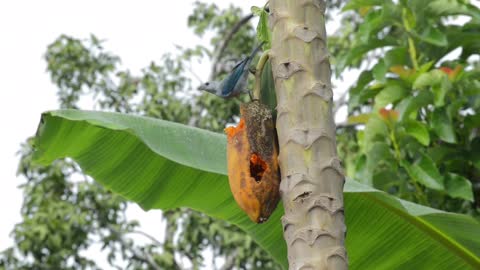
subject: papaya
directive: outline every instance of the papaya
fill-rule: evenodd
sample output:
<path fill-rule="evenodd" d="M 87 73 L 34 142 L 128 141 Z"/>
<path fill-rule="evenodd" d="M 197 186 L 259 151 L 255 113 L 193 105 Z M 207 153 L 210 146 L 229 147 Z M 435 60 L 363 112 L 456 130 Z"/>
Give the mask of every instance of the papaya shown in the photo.
<path fill-rule="evenodd" d="M 280 198 L 279 190 L 280 178 L 280 171 L 278 161 L 278 145 L 276 133 L 271 111 L 263 104 L 256 100 L 251 102 L 242 104 L 240 107 L 241 118 L 239 124 L 235 127 L 229 127 L 224 130 L 227 136 L 227 153 L 228 175 L 230 188 L 234 198 L 239 206 L 249 217 L 253 222 L 262 223 L 266 221 L 275 209 Z"/>

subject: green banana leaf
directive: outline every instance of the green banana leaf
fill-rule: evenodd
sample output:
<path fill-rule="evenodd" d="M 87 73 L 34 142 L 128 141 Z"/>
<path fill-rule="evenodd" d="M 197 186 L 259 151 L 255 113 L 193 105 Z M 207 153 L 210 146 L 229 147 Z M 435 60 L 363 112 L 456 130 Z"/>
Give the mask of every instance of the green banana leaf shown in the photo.
<path fill-rule="evenodd" d="M 226 139 L 223 135 L 166 121 L 114 113 L 68 110 L 62 110 L 44 113 L 37 132 L 35 159 L 38 163 L 46 165 L 59 158 L 70 157 L 78 163 L 82 170 L 109 189 L 140 205 L 144 209 L 170 209 L 178 207 L 188 207 L 214 217 L 233 223 L 250 235 L 286 269 L 288 265 L 286 247 L 283 239 L 280 218 L 284 212 L 281 202 L 267 222 L 259 225 L 252 223 L 236 204 L 230 192 L 226 172 Z M 347 181 L 345 188 L 345 212 L 347 228 L 346 245 L 351 269 L 480 269 L 480 223 L 470 216 L 448 213 L 404 201 L 354 181 Z"/>

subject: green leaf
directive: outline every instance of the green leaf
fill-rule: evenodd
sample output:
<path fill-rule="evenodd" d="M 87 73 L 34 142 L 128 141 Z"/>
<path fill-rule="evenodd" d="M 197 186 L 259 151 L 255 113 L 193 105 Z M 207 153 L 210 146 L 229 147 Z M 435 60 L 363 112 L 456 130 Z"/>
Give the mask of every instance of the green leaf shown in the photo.
<path fill-rule="evenodd" d="M 286 269 L 287 265 L 287 253 L 280 220 L 284 210 L 281 203 L 267 222 L 259 225 L 252 223 L 236 204 L 230 192 L 226 175 L 225 136 L 186 126 L 160 120 L 119 114 L 68 110 L 44 113 L 37 133 L 35 158 L 39 163 L 48 164 L 59 158 L 70 157 L 78 163 L 82 170 L 104 186 L 147 209 L 170 209 L 178 207 L 188 207 L 237 225 L 249 234 Z M 347 181 L 344 192 L 346 220 L 348 231 L 346 242 L 350 269 L 480 269 L 480 231 L 480 223 L 469 216 L 448 213 L 404 201 L 354 181 Z"/>
<path fill-rule="evenodd" d="M 477 137 L 473 139 L 471 143 L 471 148 L 470 152 L 469 157 L 468 157 L 476 168 L 480 170 L 480 137 Z"/>
<path fill-rule="evenodd" d="M 417 19 L 411 9 L 402 8 L 402 20 L 405 28 L 407 29 L 411 29 L 416 27 L 417 23 Z M 394 8 L 399 8 L 396 6 L 394 6 Z M 403 5 L 405 5 L 404 3 Z"/>
<path fill-rule="evenodd" d="M 276 111 L 277 103 L 276 98 L 275 87 L 272 70 L 271 68 L 271 64 L 270 60 L 268 60 L 265 65 L 262 73 L 261 80 L 261 95 L 260 99 L 262 103 L 268 106 L 272 112 L 272 116 L 276 121 L 276 116 L 277 112 Z"/>
<path fill-rule="evenodd" d="M 376 170 L 372 177 L 372 182 L 374 187 L 387 192 L 390 190 L 394 190 L 399 187 L 398 186 L 402 184 L 403 181 L 394 179 L 402 179 L 397 175 L 398 170 L 388 169 L 383 169 L 381 170 Z"/>
<path fill-rule="evenodd" d="M 446 35 L 436 28 L 430 25 L 423 31 L 424 32 L 420 35 L 420 39 L 428 43 L 435 45 L 435 46 L 444 47 L 448 45 L 448 41 Z"/>
<path fill-rule="evenodd" d="M 472 186 L 471 182 L 467 179 L 460 175 L 453 173 L 447 173 L 446 182 L 446 187 L 447 193 L 451 196 L 456 198 L 460 198 L 473 202 L 474 200 Z"/>
<path fill-rule="evenodd" d="M 429 62 L 428 62 L 420 66 L 418 71 L 416 72 L 422 74 L 428 71 L 433 66 L 434 62 L 435 61 L 431 61 Z"/>
<path fill-rule="evenodd" d="M 336 70 L 340 71 L 344 69 L 348 66 L 356 66 L 360 64 L 364 59 L 364 55 L 368 52 L 375 49 L 380 48 L 387 46 L 395 45 L 392 41 L 374 39 L 369 41 L 367 44 L 359 45 L 354 47 L 345 54 L 343 55 L 337 56 L 337 65 Z"/>
<path fill-rule="evenodd" d="M 450 118 L 444 109 L 436 108 L 436 109 L 432 114 L 432 125 L 435 132 L 439 137 L 442 140 L 449 143 L 456 143 L 456 137 L 454 129 L 452 122 Z"/>
<path fill-rule="evenodd" d="M 349 107 L 348 105 L 349 113 L 351 113 L 353 109 L 360 105 L 363 101 L 362 96 L 367 86 L 373 79 L 372 73 L 370 72 L 364 71 L 362 72 L 361 72 L 357 80 L 357 81 L 356 85 L 349 90 L 349 95 L 350 97 L 348 101 Z"/>
<path fill-rule="evenodd" d="M 367 153 L 367 177 L 369 178 L 361 182 L 372 185 L 373 176 L 378 172 L 391 169 L 392 168 L 396 169 L 396 165 L 397 163 L 389 145 L 384 142 L 374 142 L 371 147 Z"/>
<path fill-rule="evenodd" d="M 432 70 L 432 71 L 422 74 L 416 79 L 413 85 L 413 88 L 418 89 L 424 89 L 430 87 L 434 96 L 434 102 L 435 106 L 440 107 L 445 104 L 445 96 L 447 92 L 451 89 L 451 84 L 448 78 L 447 74 L 439 70 Z"/>
<path fill-rule="evenodd" d="M 396 110 L 398 110 L 399 114 L 399 121 L 403 121 L 406 119 L 415 119 L 419 109 L 433 102 L 433 96 L 431 92 L 427 91 L 421 91 L 415 96 L 410 96 L 404 99 L 396 106 Z"/>
<path fill-rule="evenodd" d="M 364 152 L 368 152 L 373 143 L 377 141 L 380 142 L 385 142 L 385 138 L 389 137 L 388 136 L 388 128 L 384 121 L 377 115 L 371 115 L 368 120 L 365 127 L 363 140 L 364 142 L 364 148 L 365 146 Z"/>
<path fill-rule="evenodd" d="M 480 23 L 477 22 L 475 23 L 470 22 L 460 27 L 450 27 L 445 31 L 449 41 L 449 47 L 453 50 L 458 47 L 462 47 L 462 53 L 460 59 L 465 61 L 469 56 L 473 54 L 477 54 L 480 49 L 480 44 L 478 41 L 478 37 L 480 33 Z"/>
<path fill-rule="evenodd" d="M 344 8 L 341 10 L 343 11 L 351 10 L 356 9 L 360 9 L 358 8 L 373 6 L 381 5 L 386 1 L 380 0 L 350 0 L 352 1 L 348 1 Z"/>
<path fill-rule="evenodd" d="M 261 9 L 257 7 L 252 7 L 252 11 L 255 15 L 259 15 L 259 21 L 257 27 L 257 37 L 260 42 L 264 42 L 263 49 L 266 50 L 270 48 L 271 46 L 271 34 L 270 30 L 268 26 L 268 14 L 266 10 L 265 9 Z"/>
<path fill-rule="evenodd" d="M 441 107 L 445 105 L 445 95 L 447 94 L 448 88 L 446 87 L 439 86 L 435 86 L 431 88 L 434 95 L 434 105 L 438 107 Z"/>
<path fill-rule="evenodd" d="M 371 10 L 364 18 L 363 22 L 360 25 L 357 36 L 362 43 L 367 44 L 372 37 L 376 37 L 376 34 L 387 24 L 387 20 L 391 19 L 388 13 L 388 9 L 384 7 L 381 9 L 375 10 L 367 9 Z M 362 11 L 359 12 L 362 13 Z"/>
<path fill-rule="evenodd" d="M 397 65 L 389 68 L 389 71 L 399 76 L 401 80 L 409 84 L 410 86 L 419 74 L 415 69 L 406 68 L 405 66 L 401 65 Z"/>
<path fill-rule="evenodd" d="M 463 150 L 461 149 L 456 149 L 455 145 L 451 146 L 447 144 L 436 144 L 428 148 L 428 154 L 433 160 L 436 164 L 440 164 L 447 161 L 452 158 L 458 156 L 462 156 L 461 151 Z"/>
<path fill-rule="evenodd" d="M 378 109 L 382 108 L 389 104 L 394 103 L 399 100 L 405 97 L 408 93 L 408 91 L 403 87 L 397 84 L 388 84 L 384 89 L 380 91 L 380 93 L 376 95 L 375 99 L 375 103 L 374 110 L 378 112 Z"/>
<path fill-rule="evenodd" d="M 387 67 L 386 66 L 383 60 L 381 60 L 373 67 L 372 74 L 373 72 L 373 77 L 379 82 L 385 82 L 386 80 Z"/>
<path fill-rule="evenodd" d="M 361 114 L 349 116 L 347 119 L 347 123 L 352 124 L 366 124 L 371 116 L 370 112 L 365 114 Z"/>
<path fill-rule="evenodd" d="M 406 120 L 406 121 L 402 123 L 405 129 L 408 134 L 416 139 L 422 144 L 426 146 L 430 145 L 430 138 L 429 134 L 428 129 L 424 124 L 418 121 L 412 120 Z"/>
<path fill-rule="evenodd" d="M 407 48 L 403 47 L 396 47 L 386 52 L 384 59 L 387 69 L 393 66 L 401 65 L 404 66 L 409 66 L 410 64 L 409 60 L 409 56 Z"/>
<path fill-rule="evenodd" d="M 480 13 L 477 7 L 470 4 L 464 4 L 465 1 L 455 0 L 436 0 L 434 1 L 430 1 L 426 9 L 431 13 L 435 15 L 447 16 L 448 15 L 467 15 L 471 16 L 477 20 L 480 20 Z"/>
<path fill-rule="evenodd" d="M 363 184 L 367 184 L 372 187 L 372 185 L 369 173 L 366 166 L 367 160 L 366 155 L 362 155 L 356 160 L 355 164 L 354 173 L 354 179 L 358 181 Z"/>
<path fill-rule="evenodd" d="M 251 12 L 256 16 L 260 16 L 263 11 L 263 8 L 258 7 L 256 6 L 252 6 L 251 8 Z"/>
<path fill-rule="evenodd" d="M 402 167 L 404 167 L 409 175 L 413 180 L 426 186 L 427 187 L 437 190 L 445 190 L 444 185 L 444 180 L 432 159 L 426 154 L 422 154 L 422 156 L 418 162 L 418 163 L 412 165 L 402 159 L 401 163 Z"/>

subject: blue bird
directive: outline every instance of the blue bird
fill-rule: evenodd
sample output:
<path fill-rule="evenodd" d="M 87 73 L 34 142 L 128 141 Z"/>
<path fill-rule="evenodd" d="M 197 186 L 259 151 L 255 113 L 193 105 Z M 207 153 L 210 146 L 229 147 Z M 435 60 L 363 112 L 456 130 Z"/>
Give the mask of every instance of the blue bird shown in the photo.
<path fill-rule="evenodd" d="M 252 60 L 255 55 L 260 49 L 263 44 L 262 42 L 259 46 L 254 49 L 250 56 L 247 57 L 240 62 L 236 64 L 229 75 L 224 78 L 221 82 L 217 81 L 206 82 L 198 87 L 198 90 L 202 90 L 216 95 L 226 99 L 237 96 L 242 93 L 249 92 L 246 88 L 249 71 L 249 66 Z"/>

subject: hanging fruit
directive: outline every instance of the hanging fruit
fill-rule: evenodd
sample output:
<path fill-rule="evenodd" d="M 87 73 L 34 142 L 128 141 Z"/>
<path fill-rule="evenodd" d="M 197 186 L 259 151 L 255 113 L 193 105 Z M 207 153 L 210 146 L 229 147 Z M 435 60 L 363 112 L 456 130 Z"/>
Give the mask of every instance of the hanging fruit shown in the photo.
<path fill-rule="evenodd" d="M 242 104 L 240 108 L 241 118 L 237 127 L 231 127 L 224 129 L 227 136 L 227 152 L 228 174 L 230 187 L 234 197 L 239 206 L 245 211 L 252 221 L 259 223 L 265 222 L 275 209 L 280 197 L 279 193 L 280 175 L 277 156 L 278 156 L 278 149 L 274 124 L 271 112 L 266 106 L 255 100 L 249 103 Z"/>

